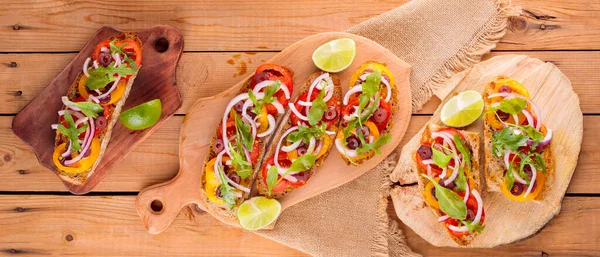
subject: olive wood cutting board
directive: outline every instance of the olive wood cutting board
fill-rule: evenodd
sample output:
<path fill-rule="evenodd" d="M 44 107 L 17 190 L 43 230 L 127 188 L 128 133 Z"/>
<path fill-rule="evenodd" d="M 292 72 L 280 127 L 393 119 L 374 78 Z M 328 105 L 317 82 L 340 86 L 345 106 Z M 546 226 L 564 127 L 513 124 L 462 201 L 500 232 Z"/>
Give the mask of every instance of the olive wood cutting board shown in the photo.
<path fill-rule="evenodd" d="M 132 87 L 128 98 L 123 108 L 125 110 L 153 99 L 160 98 L 162 105 L 162 112 L 160 120 L 153 127 L 140 131 L 131 131 L 117 121 L 114 127 L 111 139 L 97 169 L 83 184 L 79 185 L 63 182 L 68 190 L 75 194 L 85 194 L 94 188 L 108 173 L 115 166 L 132 150 L 170 117 L 182 104 L 182 99 L 176 85 L 175 73 L 184 45 L 183 38 L 179 30 L 173 26 L 160 25 L 136 32 L 142 42 L 142 65 Z M 61 96 L 66 95 L 68 89 L 81 71 L 85 61 L 93 52 L 98 43 L 123 32 L 114 28 L 106 26 L 99 29 L 69 64 L 26 106 L 13 119 L 12 128 L 15 134 L 31 148 L 42 165 L 56 173 L 56 168 L 52 160 L 55 141 L 55 131 L 51 128 L 51 124 L 57 123 L 58 117 L 57 111 L 63 107 Z"/>
<path fill-rule="evenodd" d="M 452 96 L 454 92 L 461 92 L 465 90 L 474 90 L 483 94 L 484 86 L 496 76 L 503 75 L 510 77 L 522 83 L 529 91 L 533 100 L 540 108 L 544 124 L 554 132 L 551 146 L 554 154 L 555 170 L 555 178 L 551 187 L 545 190 L 551 190 L 541 202 L 514 202 L 505 197 L 502 192 L 488 192 L 482 188 L 486 228 L 466 247 L 479 248 L 487 248 L 509 244 L 531 237 L 540 231 L 560 210 L 562 201 L 576 166 L 581 146 L 583 130 L 583 119 L 578 97 L 572 89 L 570 81 L 555 65 L 522 55 L 506 55 L 496 57 L 481 63 L 453 78 L 451 82 L 457 85 L 447 96 Z M 398 165 L 391 176 L 392 181 L 400 183 L 391 192 L 393 202 L 398 217 L 409 227 L 432 245 L 448 247 L 459 247 L 451 238 L 425 203 L 416 185 L 416 174 L 411 172 L 412 156 L 420 143 L 422 130 L 403 147 Z M 440 120 L 440 109 L 450 97 L 446 97 L 427 124 L 442 124 Z M 483 122 L 480 118 L 474 124 L 462 129 L 483 134 Z M 481 158 L 480 162 L 483 181 L 485 161 Z"/>
<path fill-rule="evenodd" d="M 352 38 L 356 43 L 356 55 L 352 64 L 345 70 L 336 74 L 339 78 L 344 92 L 348 90 L 351 76 L 364 61 L 373 60 L 386 63 L 395 76 L 398 92 L 398 111 L 393 115 L 392 141 L 381 148 L 383 154 L 377 156 L 359 166 L 347 166 L 334 147 L 323 164 L 306 185 L 281 199 L 282 209 L 339 186 L 356 178 L 374 167 L 396 148 L 405 133 L 411 117 L 411 99 L 409 85 L 410 66 L 380 45 L 368 39 L 348 33 L 331 32 L 319 34 L 306 38 L 288 47 L 267 62 L 288 66 L 294 71 L 294 90 L 291 99 L 295 99 L 300 88 L 311 74 L 319 70 L 314 65 L 311 58 L 313 51 L 322 44 L 338 38 Z M 180 162 L 180 172 L 170 181 L 144 189 L 138 196 L 136 204 L 137 212 L 141 217 L 146 228 L 152 234 L 158 234 L 166 229 L 184 206 L 194 203 L 204 210 L 210 212 L 201 198 L 202 186 L 200 182 L 205 155 L 227 104 L 238 92 L 246 80 L 250 77 L 216 96 L 199 99 L 186 115 L 181 130 L 179 146 Z M 229 225 L 240 226 L 237 222 L 219 219 Z M 220 218 L 212 213 L 216 218 Z"/>

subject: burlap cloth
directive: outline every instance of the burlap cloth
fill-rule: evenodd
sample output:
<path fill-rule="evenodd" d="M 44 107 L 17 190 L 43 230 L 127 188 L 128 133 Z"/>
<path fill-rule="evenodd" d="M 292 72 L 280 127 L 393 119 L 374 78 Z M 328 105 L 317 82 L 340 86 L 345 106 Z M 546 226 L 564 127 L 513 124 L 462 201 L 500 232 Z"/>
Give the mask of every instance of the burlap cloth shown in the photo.
<path fill-rule="evenodd" d="M 350 28 L 348 32 L 372 39 L 390 50 L 414 68 L 410 77 L 413 109 L 416 113 L 433 95 L 444 96 L 450 89 L 444 83 L 453 75 L 470 67 L 481 60 L 481 56 L 492 49 L 504 34 L 509 14 L 506 3 L 492 0 L 414 0 L 402 6 Z M 388 177 L 396 164 L 397 154 L 392 154 L 375 168 L 357 179 L 337 188 L 302 202 L 287 209 L 281 215 L 274 230 L 268 231 L 260 231 L 258 234 L 312 255 L 319 256 L 418 256 L 407 246 L 403 235 L 396 222 L 388 217 L 387 211 L 389 190 L 391 183 Z"/>

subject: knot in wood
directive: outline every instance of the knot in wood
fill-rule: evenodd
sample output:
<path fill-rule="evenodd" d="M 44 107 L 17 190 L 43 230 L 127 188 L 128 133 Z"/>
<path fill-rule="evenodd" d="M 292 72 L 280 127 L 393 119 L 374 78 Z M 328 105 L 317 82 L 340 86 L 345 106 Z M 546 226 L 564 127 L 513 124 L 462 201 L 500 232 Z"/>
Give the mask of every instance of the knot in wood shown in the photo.
<path fill-rule="evenodd" d="M 14 62 L 10 62 L 9 67 L 13 68 L 17 67 L 17 63 L 13 61 Z"/>
<path fill-rule="evenodd" d="M 19 30 L 20 28 L 20 26 L 16 24 L 13 26 L 13 30 Z"/>
<path fill-rule="evenodd" d="M 12 159 L 11 155 L 9 154 L 5 154 L 3 158 L 5 162 L 10 162 Z"/>

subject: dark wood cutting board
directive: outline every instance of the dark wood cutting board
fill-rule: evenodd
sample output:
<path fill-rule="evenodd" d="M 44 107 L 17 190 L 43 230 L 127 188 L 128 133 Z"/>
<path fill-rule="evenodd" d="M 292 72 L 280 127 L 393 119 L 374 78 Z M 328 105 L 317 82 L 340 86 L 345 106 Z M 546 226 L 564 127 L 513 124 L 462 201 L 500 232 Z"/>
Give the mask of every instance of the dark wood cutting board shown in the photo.
<path fill-rule="evenodd" d="M 81 185 L 72 184 L 63 181 L 67 189 L 74 194 L 85 194 L 92 190 L 108 173 L 115 166 L 133 149 L 159 127 L 181 107 L 182 100 L 176 84 L 175 72 L 184 46 L 183 38 L 178 28 L 162 25 L 158 25 L 145 30 L 135 32 L 143 43 L 142 49 L 143 57 L 142 66 L 135 80 L 128 98 L 123 108 L 125 110 L 153 99 L 160 98 L 162 103 L 162 111 L 161 118 L 155 126 L 142 131 L 130 131 L 119 122 L 115 125 L 110 142 L 101 161 L 95 172 Z M 18 113 L 13 120 L 12 127 L 14 133 L 32 149 L 41 164 L 56 173 L 56 168 L 52 160 L 52 156 L 54 148 L 55 131 L 51 129 L 51 124 L 56 123 L 58 118 L 57 111 L 62 108 L 61 96 L 65 96 L 68 89 L 81 71 L 85 59 L 89 57 L 98 43 L 123 32 L 107 26 L 101 28 L 96 32 L 73 60 L 51 81 L 49 85 Z"/>

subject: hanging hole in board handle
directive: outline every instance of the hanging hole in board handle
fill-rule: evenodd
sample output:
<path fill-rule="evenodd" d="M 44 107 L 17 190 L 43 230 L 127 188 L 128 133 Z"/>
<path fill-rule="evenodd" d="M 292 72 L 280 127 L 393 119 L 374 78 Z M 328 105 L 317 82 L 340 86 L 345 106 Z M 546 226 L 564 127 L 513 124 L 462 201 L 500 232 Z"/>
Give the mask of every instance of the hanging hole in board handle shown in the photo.
<path fill-rule="evenodd" d="M 166 52 L 169 48 L 169 42 L 165 37 L 161 37 L 157 39 L 156 39 L 154 43 L 154 50 L 160 53 L 162 53 Z"/>
<path fill-rule="evenodd" d="M 156 199 L 151 202 L 149 207 L 151 211 L 151 213 L 157 215 L 162 213 L 164 209 L 164 207 L 163 203 L 160 199 Z"/>

